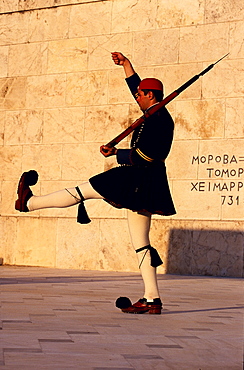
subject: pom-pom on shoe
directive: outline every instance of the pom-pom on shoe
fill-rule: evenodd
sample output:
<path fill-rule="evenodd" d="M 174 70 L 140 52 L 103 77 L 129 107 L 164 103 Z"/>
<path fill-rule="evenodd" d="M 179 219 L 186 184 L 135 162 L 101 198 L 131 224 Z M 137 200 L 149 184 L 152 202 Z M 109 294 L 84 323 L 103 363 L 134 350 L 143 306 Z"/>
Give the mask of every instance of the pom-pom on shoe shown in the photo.
<path fill-rule="evenodd" d="M 33 194 L 31 190 L 30 191 L 30 186 L 32 186 L 36 184 L 38 180 L 38 174 L 35 170 L 31 170 L 23 173 L 20 178 L 17 191 L 18 197 L 18 198 L 15 203 L 15 209 L 21 212 L 29 212 L 27 205 L 28 200 L 30 199 Z"/>
<path fill-rule="evenodd" d="M 117 305 L 115 306 L 121 309 L 124 309 L 132 306 L 132 303 L 128 297 L 119 297 L 116 301 L 115 305 Z"/>
<path fill-rule="evenodd" d="M 162 307 L 162 303 L 160 298 L 156 298 L 151 301 L 148 302 L 147 299 L 143 298 L 137 302 L 127 307 L 123 307 L 121 308 L 122 312 L 126 313 L 137 314 L 142 314 L 146 313 L 153 314 L 161 314 Z"/>

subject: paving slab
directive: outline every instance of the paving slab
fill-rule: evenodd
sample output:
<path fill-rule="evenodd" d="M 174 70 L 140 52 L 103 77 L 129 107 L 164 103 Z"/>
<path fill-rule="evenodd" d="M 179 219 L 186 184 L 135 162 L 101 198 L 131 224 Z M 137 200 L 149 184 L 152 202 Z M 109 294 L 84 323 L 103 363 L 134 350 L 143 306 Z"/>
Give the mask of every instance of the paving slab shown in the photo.
<path fill-rule="evenodd" d="M 159 286 L 164 306 L 162 315 L 139 315 L 125 314 L 115 307 L 115 301 L 120 296 L 127 296 L 134 302 L 142 297 L 143 284 L 139 273 L 91 271 L 34 267 L 0 266 L 0 368 L 5 370 L 54 369 L 64 370 L 73 369 L 102 370 L 141 370 L 145 369 L 174 370 L 243 370 L 243 279 L 168 275 L 159 275 Z"/>

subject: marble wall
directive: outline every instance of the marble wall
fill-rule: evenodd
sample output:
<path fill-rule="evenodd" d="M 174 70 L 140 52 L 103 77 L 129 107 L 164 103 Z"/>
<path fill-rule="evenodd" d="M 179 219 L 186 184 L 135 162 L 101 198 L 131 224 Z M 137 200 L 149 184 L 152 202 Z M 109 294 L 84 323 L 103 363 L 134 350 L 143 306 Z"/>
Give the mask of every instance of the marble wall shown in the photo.
<path fill-rule="evenodd" d="M 122 68 L 114 65 L 110 56 L 110 51 L 120 51 L 130 58 L 141 77 L 158 77 L 164 82 L 166 96 L 189 79 L 228 53 L 227 57 L 170 103 L 168 107 L 175 121 L 175 140 L 166 163 L 177 214 L 171 217 L 154 216 L 151 233 L 152 242 L 164 259 L 164 265 L 158 269 L 162 273 L 226 276 L 243 276 L 244 156 L 243 148 L 244 130 L 243 118 L 244 54 L 244 9 L 240 0 L 154 0 L 86 0 L 2 0 L 0 6 L 0 224 L 0 255 L 6 264 L 131 271 L 138 271 L 135 254 L 129 239 L 125 210 L 118 210 L 101 201 L 86 201 L 86 207 L 93 222 L 87 226 L 76 223 L 76 207 L 65 209 L 48 209 L 22 215 L 14 210 L 17 183 L 22 172 L 33 168 L 39 172 L 40 180 L 33 188 L 35 195 L 44 194 L 67 187 L 75 186 L 93 175 L 116 165 L 113 159 L 105 159 L 99 152 L 99 146 L 109 141 L 141 115 L 126 87 Z M 128 147 L 127 137 L 119 147 Z"/>

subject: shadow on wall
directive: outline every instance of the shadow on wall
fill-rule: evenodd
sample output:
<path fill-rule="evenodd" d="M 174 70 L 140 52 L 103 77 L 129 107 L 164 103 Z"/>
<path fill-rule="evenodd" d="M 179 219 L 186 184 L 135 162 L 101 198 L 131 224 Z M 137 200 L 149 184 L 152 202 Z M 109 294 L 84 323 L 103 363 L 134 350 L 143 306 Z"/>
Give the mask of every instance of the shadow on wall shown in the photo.
<path fill-rule="evenodd" d="M 202 275 L 228 277 L 243 277 L 244 275 L 243 269 L 244 265 L 243 261 L 244 253 L 244 233 L 240 231 L 223 230 L 211 229 L 207 230 L 181 229 L 172 229 L 169 235 L 169 239 L 167 269 L 166 273 L 171 274 L 194 275 Z"/>

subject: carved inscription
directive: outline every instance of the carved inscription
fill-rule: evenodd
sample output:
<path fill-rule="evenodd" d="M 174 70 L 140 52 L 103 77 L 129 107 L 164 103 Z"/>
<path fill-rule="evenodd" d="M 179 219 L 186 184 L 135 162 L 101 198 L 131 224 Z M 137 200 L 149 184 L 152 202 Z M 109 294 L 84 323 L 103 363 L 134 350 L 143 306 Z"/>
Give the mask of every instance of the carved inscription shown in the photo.
<path fill-rule="evenodd" d="M 242 200 L 244 185 L 244 156 L 240 156 L 225 154 L 215 156 L 211 154 L 198 156 L 192 156 L 191 163 L 194 166 L 204 166 L 205 175 L 204 180 L 191 182 L 191 192 L 218 192 L 221 197 L 221 204 L 226 206 L 237 205 L 243 205 L 243 200 Z"/>

